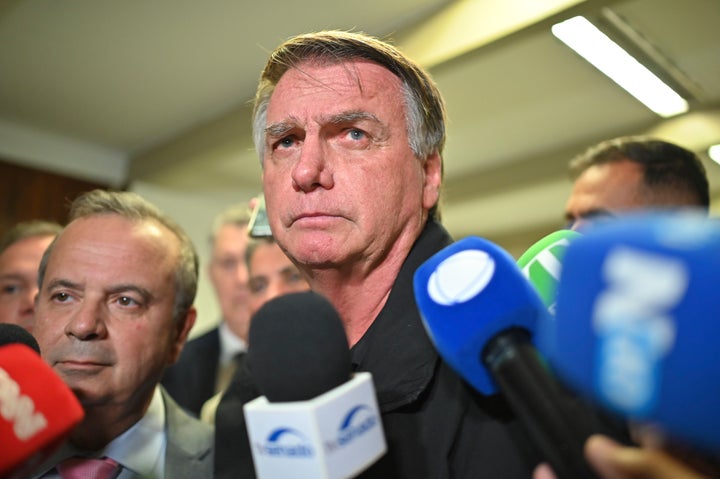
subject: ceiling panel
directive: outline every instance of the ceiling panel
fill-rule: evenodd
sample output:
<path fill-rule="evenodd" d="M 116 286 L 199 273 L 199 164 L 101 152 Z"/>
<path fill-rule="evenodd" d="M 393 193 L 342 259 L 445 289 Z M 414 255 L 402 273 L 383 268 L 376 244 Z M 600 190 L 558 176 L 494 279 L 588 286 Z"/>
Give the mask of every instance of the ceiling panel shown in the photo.
<path fill-rule="evenodd" d="M 254 192 L 260 189 L 259 167 L 250 141 L 248 100 L 254 93 L 257 77 L 269 51 L 292 34 L 327 28 L 354 29 L 407 41 L 421 58 L 424 44 L 432 55 L 444 38 L 452 37 L 458 48 L 456 57 L 444 57 L 431 69 L 447 102 L 449 114 L 444 212 L 451 232 L 458 235 L 477 233 L 500 237 L 557 227 L 569 188 L 566 172 L 567 160 L 592 143 L 615 136 L 650 131 L 700 151 L 720 137 L 720 0 L 580 0 L 563 12 L 561 7 L 537 15 L 531 24 L 517 25 L 517 13 L 532 0 L 371 0 L 359 3 L 312 1 L 174 0 L 100 2 L 96 0 L 7 0 L 0 4 L 0 154 L 21 162 L 41 151 L 43 166 L 77 161 L 70 152 L 81 152 L 85 163 L 96 153 L 99 160 L 131 163 L 116 169 L 129 175 L 111 183 L 139 181 L 181 191 L 229 196 L 235 187 Z M 604 29 L 616 32 L 609 19 L 615 15 L 632 28 L 667 67 L 688 82 L 697 99 L 690 114 L 668 121 L 656 116 L 554 38 L 549 31 L 552 22 L 580 13 L 602 20 Z M 435 31 L 429 25 L 451 10 L 457 12 L 465 9 L 492 13 L 466 17 L 463 29 L 439 22 Z M 480 32 L 495 26 L 514 25 L 503 38 L 477 38 Z M 713 190 L 717 191 L 720 168 L 708 163 Z M 92 170 L 78 165 L 63 171 Z"/>

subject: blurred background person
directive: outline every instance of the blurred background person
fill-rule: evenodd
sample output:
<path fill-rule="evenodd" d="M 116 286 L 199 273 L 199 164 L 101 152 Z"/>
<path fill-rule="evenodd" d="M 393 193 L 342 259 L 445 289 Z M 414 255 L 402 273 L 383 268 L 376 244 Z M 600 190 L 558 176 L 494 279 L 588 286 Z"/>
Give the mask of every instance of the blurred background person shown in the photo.
<path fill-rule="evenodd" d="M 309 290 L 309 285 L 298 269 L 285 254 L 272 237 L 251 239 L 246 255 L 249 277 L 249 296 L 248 305 L 251 318 L 269 300 L 285 294 Z"/>
<path fill-rule="evenodd" d="M 245 257 L 249 237 L 248 228 L 251 212 L 248 205 L 234 205 L 224 210 L 214 219 L 209 240 L 211 247 L 211 258 L 208 267 L 208 273 L 216 294 L 222 316 L 217 327 L 188 342 L 177 363 L 166 370 L 162 383 L 174 399 L 189 412 L 199 417 L 203 404 L 213 396 L 225 389 L 236 367 L 235 357 L 248 349 L 246 344 L 250 317 L 247 303 L 249 298 L 248 275 Z"/>
<path fill-rule="evenodd" d="M 266 302 L 281 295 L 308 290 L 309 285 L 298 269 L 290 260 L 271 237 L 251 239 L 248 244 L 246 256 L 249 278 L 249 295 L 248 304 L 249 314 L 251 319 Z M 221 398 L 222 391 L 207 401 L 201 410 L 201 420 L 210 423 L 214 422 L 216 409 Z M 242 368 L 244 354 L 242 353 L 236 358 L 237 364 L 232 383 L 249 381 L 249 375 Z M 253 387 L 249 394 L 255 396 L 259 394 Z M 241 374 L 244 378 L 238 378 Z"/>
<path fill-rule="evenodd" d="M 705 168 L 697 155 L 684 147 L 665 141 L 641 136 L 625 136 L 604 141 L 590 147 L 569 162 L 569 173 L 574 185 L 565 207 L 565 216 L 569 227 L 576 230 L 589 226 L 593 221 L 602 221 L 629 211 L 688 208 L 709 214 L 709 185 Z M 654 479 L 715 477 L 720 473 L 714 460 L 700 451 L 667 443 L 662 437 L 655 435 L 650 448 L 627 447 L 599 434 L 587 443 L 586 454 L 603 478 L 619 479 L 641 477 Z M 648 436 L 638 424 L 630 424 L 633 440 L 640 444 L 648 445 Z M 548 467 L 544 465 L 536 471 L 535 479 L 554 478 Z M 705 474 L 714 469 L 712 476 L 700 475 Z M 695 467 L 687 466 L 685 459 Z"/>
<path fill-rule="evenodd" d="M 43 254 L 51 242 L 62 229 L 61 225 L 54 222 L 39 220 L 33 220 L 17 224 L 4 234 L 0 240 L 0 322 L 5 323 L 17 324 L 32 333 L 34 320 L 34 301 L 38 291 L 37 282 L 39 265 Z"/>
<path fill-rule="evenodd" d="M 709 209 L 709 187 L 705 169 L 701 161 L 695 153 L 673 143 L 642 137 L 619 137 L 594 145 L 570 161 L 569 170 L 573 186 L 565 208 L 565 216 L 569 228 L 578 229 L 590 220 L 611 217 L 620 213 L 643 208 L 696 208 L 707 213 Z"/>

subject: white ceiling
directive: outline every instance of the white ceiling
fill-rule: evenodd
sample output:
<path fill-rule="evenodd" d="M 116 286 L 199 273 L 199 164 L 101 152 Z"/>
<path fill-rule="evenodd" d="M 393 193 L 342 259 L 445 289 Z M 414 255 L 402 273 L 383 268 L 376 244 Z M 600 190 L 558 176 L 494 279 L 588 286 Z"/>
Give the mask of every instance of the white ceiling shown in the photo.
<path fill-rule="evenodd" d="M 429 67 L 446 99 L 449 113 L 449 137 L 445 153 L 446 191 L 443 220 L 454 235 L 478 234 L 511 242 L 518 234 L 533 235 L 559 227 L 569 184 L 564 171 L 569 158 L 594 142 L 619 135 L 651 132 L 699 151 L 720 140 L 720 3 L 716 0 L 629 0 L 625 1 L 537 0 L 368 0 L 361 2 L 267 0 L 260 2 L 237 0 L 108 0 L 6 0 L 0 3 L 0 156 L 120 186 L 139 180 L 185 191 L 215 193 L 241 188 L 259 190 L 259 168 L 249 140 L 249 111 L 247 105 L 268 52 L 292 34 L 328 28 L 352 29 L 390 38 L 409 55 Z M 587 15 L 611 34 L 618 29 L 617 15 L 654 50 L 651 68 L 682 87 L 693 108 L 687 115 L 664 122 L 550 35 L 551 24 L 579 13 Z M 713 190 L 720 188 L 720 167 L 707 163 Z"/>

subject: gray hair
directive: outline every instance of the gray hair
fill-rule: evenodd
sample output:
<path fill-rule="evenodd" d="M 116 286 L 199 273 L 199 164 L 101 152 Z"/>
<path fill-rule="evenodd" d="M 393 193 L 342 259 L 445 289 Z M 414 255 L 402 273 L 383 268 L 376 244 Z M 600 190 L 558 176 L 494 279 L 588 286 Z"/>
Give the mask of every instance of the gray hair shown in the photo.
<path fill-rule="evenodd" d="M 230 206 L 218 214 L 213 220 L 208 240 L 211 247 L 213 247 L 219 231 L 226 225 L 231 225 L 240 228 L 248 226 L 251 216 L 251 212 L 246 204 L 239 204 Z"/>
<path fill-rule="evenodd" d="M 14 244 L 26 238 L 36 237 L 57 236 L 62 230 L 62 226 L 56 222 L 41 220 L 32 220 L 21 222 L 16 224 L 0 238 L 0 254 Z"/>

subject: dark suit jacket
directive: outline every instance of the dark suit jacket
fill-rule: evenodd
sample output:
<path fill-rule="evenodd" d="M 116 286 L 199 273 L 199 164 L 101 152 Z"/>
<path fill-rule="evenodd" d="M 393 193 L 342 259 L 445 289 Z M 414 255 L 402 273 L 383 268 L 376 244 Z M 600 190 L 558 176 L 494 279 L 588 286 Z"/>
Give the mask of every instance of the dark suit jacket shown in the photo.
<path fill-rule="evenodd" d="M 216 327 L 208 332 L 187 342 L 177 362 L 166 370 L 161 383 L 174 400 L 183 408 L 198 418 L 204 402 L 214 395 L 220 352 L 220 346 L 219 329 Z"/>

